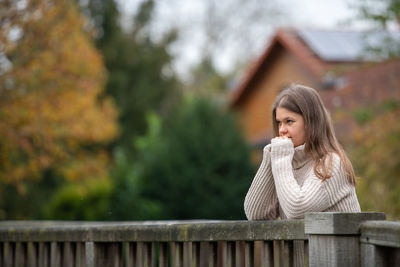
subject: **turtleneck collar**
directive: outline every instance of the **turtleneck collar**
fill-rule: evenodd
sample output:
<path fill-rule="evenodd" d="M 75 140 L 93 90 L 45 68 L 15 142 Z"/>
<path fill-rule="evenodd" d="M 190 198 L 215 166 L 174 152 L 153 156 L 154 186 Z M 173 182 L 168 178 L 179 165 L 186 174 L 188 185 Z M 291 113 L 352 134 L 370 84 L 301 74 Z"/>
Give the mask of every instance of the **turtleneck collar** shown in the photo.
<path fill-rule="evenodd" d="M 305 144 L 304 144 L 294 148 L 294 154 L 292 162 L 292 165 L 294 169 L 299 169 L 304 166 L 307 162 L 311 161 L 311 157 L 305 152 Z"/>

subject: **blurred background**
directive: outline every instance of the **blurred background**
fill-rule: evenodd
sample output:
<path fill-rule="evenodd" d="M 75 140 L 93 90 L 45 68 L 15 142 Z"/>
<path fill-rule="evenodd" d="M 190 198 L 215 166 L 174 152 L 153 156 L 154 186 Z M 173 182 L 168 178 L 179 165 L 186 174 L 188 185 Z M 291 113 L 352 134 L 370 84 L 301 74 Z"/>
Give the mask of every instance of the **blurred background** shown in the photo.
<path fill-rule="evenodd" d="M 311 86 L 319 91 L 332 116 L 338 136 L 354 166 L 358 182 L 357 193 L 363 211 L 381 211 L 387 214 L 388 219 L 400 219 L 400 108 L 400 0 L 342 0 L 338 1 L 250 0 L 197 1 L 157 0 L 0 0 L 0 219 L 130 220 L 189 219 L 244 219 L 243 200 L 260 163 L 262 148 L 271 138 L 270 110 L 272 102 L 280 89 L 294 81 Z"/>

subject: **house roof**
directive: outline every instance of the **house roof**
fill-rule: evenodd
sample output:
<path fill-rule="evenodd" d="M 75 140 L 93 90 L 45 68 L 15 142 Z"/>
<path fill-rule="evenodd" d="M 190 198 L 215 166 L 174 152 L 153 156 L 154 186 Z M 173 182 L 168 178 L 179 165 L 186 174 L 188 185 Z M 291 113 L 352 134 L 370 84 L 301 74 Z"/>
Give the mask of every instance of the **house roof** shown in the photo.
<path fill-rule="evenodd" d="M 241 83 L 234 89 L 230 99 L 230 106 L 236 106 L 240 101 L 248 92 L 259 76 L 263 74 L 264 67 L 267 67 L 269 61 L 278 47 L 282 47 L 287 50 L 314 75 L 317 80 L 320 80 L 327 72 L 328 63 L 355 63 L 367 60 L 372 60 L 372 58 L 367 56 L 365 52 L 367 47 L 374 47 L 388 37 L 387 33 L 381 32 L 369 33 L 353 31 L 304 30 L 299 30 L 292 28 L 282 28 L 277 30 L 269 45 L 265 51 L 248 70 L 247 74 Z M 389 36 L 400 40 L 400 33 L 394 33 Z"/>
<path fill-rule="evenodd" d="M 270 44 L 264 52 L 249 68 L 242 82 L 233 91 L 230 103 L 234 107 L 244 95 L 248 88 L 252 86 L 258 76 L 262 75 L 262 68 L 267 65 L 268 60 L 272 57 L 274 51 L 281 46 L 288 50 L 316 76 L 319 76 L 324 73 L 325 68 L 324 63 L 304 42 L 297 34 L 294 29 L 284 28 L 277 30 Z"/>
<path fill-rule="evenodd" d="M 328 109 L 332 111 L 338 108 L 350 111 L 362 107 L 370 107 L 374 105 L 379 104 L 387 100 L 400 101 L 400 59 L 393 59 L 380 63 L 370 64 L 351 71 L 344 76 L 345 80 L 345 86 L 338 90 L 321 90 L 319 93 Z"/>

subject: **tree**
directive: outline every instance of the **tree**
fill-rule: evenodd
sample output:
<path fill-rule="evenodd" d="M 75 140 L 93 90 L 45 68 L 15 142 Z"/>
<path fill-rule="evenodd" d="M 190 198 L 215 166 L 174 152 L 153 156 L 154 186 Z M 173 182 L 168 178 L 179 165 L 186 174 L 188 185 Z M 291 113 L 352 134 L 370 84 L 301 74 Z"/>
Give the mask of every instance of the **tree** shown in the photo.
<path fill-rule="evenodd" d="M 136 209 L 129 209 L 132 202 L 145 203 L 148 209 L 141 210 L 142 219 L 192 219 L 196 218 L 233 219 L 244 218 L 243 205 L 243 199 L 251 182 L 252 172 L 248 148 L 242 136 L 236 127 L 232 116 L 221 110 L 208 100 L 192 98 L 184 103 L 183 107 L 175 111 L 171 117 L 162 123 L 153 117 L 150 121 L 152 126 L 148 135 L 137 140 L 136 145 L 139 151 L 136 163 L 132 168 L 137 172 L 131 175 L 134 184 L 130 186 L 125 185 L 118 187 L 125 189 L 125 195 L 132 197 L 117 204 L 126 215 L 125 219 L 136 219 Z M 126 192 L 127 188 L 137 189 L 135 193 Z M 120 195 L 117 190 L 115 195 Z"/>
<path fill-rule="evenodd" d="M 156 14 L 150 27 L 154 38 L 158 37 L 160 33 L 167 32 L 172 28 L 178 29 L 179 33 L 177 41 L 170 47 L 177 56 L 174 66 L 180 73 L 185 82 L 191 79 L 190 67 L 197 65 L 205 59 L 210 59 L 214 68 L 223 73 L 235 71 L 239 64 L 243 64 L 256 55 L 265 45 L 268 38 L 273 32 L 273 25 L 280 24 L 282 18 L 287 19 L 287 16 L 282 16 L 288 9 L 279 1 L 272 1 L 250 0 L 246 1 L 236 0 L 228 0 L 218 1 L 208 0 L 195 2 L 171 0 L 167 1 L 155 1 Z M 228 66 L 226 62 L 234 62 Z"/>
<path fill-rule="evenodd" d="M 375 36 L 380 38 L 379 42 L 377 43 L 367 39 L 367 48 L 374 54 L 384 58 L 396 58 L 400 57 L 400 38 L 392 34 L 394 28 L 397 33 L 400 28 L 400 0 L 386 0 L 382 1 L 370 0 L 361 1 L 357 7 L 362 18 L 375 24 L 378 31 L 380 31 L 380 36 Z"/>
<path fill-rule="evenodd" d="M 386 0 L 382 1 L 382 0 L 378 1 L 374 0 L 366 0 L 360 2 L 359 9 L 362 17 L 375 23 L 377 23 L 380 28 L 386 29 L 390 27 L 390 24 L 396 23 L 398 26 L 400 23 L 400 0 Z"/>
<path fill-rule="evenodd" d="M 400 163 L 398 155 L 400 154 L 400 124 L 394 123 L 400 115 L 400 103 L 391 101 L 384 104 L 385 110 L 376 116 L 362 126 L 360 131 L 356 136 L 356 149 L 351 153 L 356 173 L 360 176 L 358 190 L 360 197 L 360 204 L 364 210 L 372 210 L 385 212 L 389 219 L 400 219 L 400 191 L 399 187 L 400 167 Z"/>
<path fill-rule="evenodd" d="M 96 41 L 98 48 L 102 51 L 109 76 L 106 87 L 106 94 L 114 99 L 120 114 L 119 119 L 121 134 L 114 144 L 123 148 L 130 154 L 134 149 L 132 142 L 135 136 L 142 135 L 146 132 L 146 123 L 145 114 L 150 111 L 163 115 L 167 113 L 176 98 L 179 98 L 178 91 L 179 83 L 171 67 L 172 57 L 167 49 L 176 38 L 176 30 L 169 31 L 159 40 L 155 41 L 150 34 L 149 24 L 151 23 L 154 6 L 154 0 L 143 1 L 132 20 L 132 27 L 128 30 L 124 30 L 119 22 L 120 16 L 117 4 L 114 0 L 90 0 L 87 6 L 83 7 L 85 13 L 89 14 L 98 35 Z"/>
<path fill-rule="evenodd" d="M 208 97 L 213 98 L 226 99 L 226 92 L 227 82 L 231 76 L 222 74 L 213 66 L 211 58 L 204 58 L 192 71 L 193 80 L 186 84 L 187 93 L 195 95 L 202 97 Z"/>
<path fill-rule="evenodd" d="M 151 160 L 156 156 L 155 151 L 163 150 L 164 142 L 162 137 L 161 126 L 162 121 L 160 117 L 154 113 L 147 113 L 148 133 L 144 136 L 136 137 L 135 142 L 135 147 L 137 154 L 133 162 L 123 149 L 119 148 L 115 151 L 115 165 L 112 170 L 113 184 L 113 191 L 110 203 L 110 210 L 112 210 L 111 218 L 115 220 L 132 220 L 155 219 L 160 218 L 161 215 L 162 205 L 152 199 L 147 199 L 142 196 L 142 189 L 141 178 L 146 168 L 151 168 L 148 163 Z"/>
<path fill-rule="evenodd" d="M 108 173 L 109 156 L 104 147 L 117 135 L 116 113 L 113 103 L 109 98 L 101 96 L 106 76 L 101 56 L 94 47 L 91 38 L 91 33 L 86 30 L 85 18 L 81 16 L 74 2 L 64 0 L 32 1 L 1 1 L 0 34 L 0 70 L 0 153 L 0 182 L 16 185 L 19 193 L 29 195 L 30 182 L 39 181 L 46 175 L 78 183 L 86 179 L 107 179 Z M 22 213 L 14 216 L 30 216 Z"/>

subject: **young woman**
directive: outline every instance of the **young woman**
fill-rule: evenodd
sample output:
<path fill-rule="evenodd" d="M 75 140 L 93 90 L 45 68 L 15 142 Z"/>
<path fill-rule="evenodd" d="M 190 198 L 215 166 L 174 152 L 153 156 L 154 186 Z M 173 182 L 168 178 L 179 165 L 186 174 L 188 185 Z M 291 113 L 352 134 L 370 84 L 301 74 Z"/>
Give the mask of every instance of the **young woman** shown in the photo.
<path fill-rule="evenodd" d="M 336 212 L 361 212 L 355 189 L 356 182 L 354 172 L 351 163 L 336 138 L 330 118 L 318 94 L 314 89 L 301 85 L 293 84 L 281 92 L 276 99 L 273 107 L 272 114 L 274 137 L 269 145 L 265 146 L 263 152 L 263 160 L 246 196 L 244 206 L 246 215 L 249 220 L 266 220 L 279 218 L 284 219 L 303 218 L 306 213 L 327 211 Z"/>

